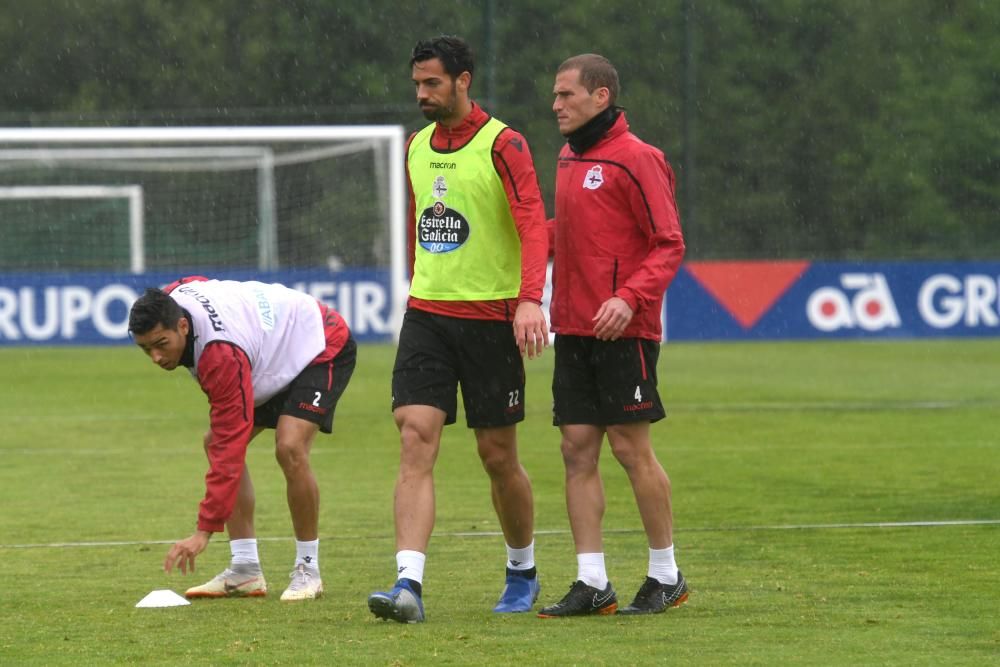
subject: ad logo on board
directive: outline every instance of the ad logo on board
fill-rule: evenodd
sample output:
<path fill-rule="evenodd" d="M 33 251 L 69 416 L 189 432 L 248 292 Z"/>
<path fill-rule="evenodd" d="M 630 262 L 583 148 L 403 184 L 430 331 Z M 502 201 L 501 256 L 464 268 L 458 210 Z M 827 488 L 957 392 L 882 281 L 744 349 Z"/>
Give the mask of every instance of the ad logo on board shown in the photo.
<path fill-rule="evenodd" d="M 841 289 L 834 287 L 821 287 L 811 294 L 806 305 L 807 318 L 815 328 L 825 332 L 832 332 L 844 328 L 860 328 L 866 331 L 879 331 L 886 328 L 897 328 L 901 326 L 901 321 L 885 276 L 881 273 L 845 273 L 840 276 Z"/>

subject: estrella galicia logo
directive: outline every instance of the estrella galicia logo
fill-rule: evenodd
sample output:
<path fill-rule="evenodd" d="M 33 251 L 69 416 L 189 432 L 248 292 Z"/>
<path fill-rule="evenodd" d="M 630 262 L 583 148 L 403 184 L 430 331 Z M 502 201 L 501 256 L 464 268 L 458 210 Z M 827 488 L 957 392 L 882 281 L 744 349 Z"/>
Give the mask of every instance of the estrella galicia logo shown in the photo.
<path fill-rule="evenodd" d="M 464 244 L 468 238 L 470 230 L 469 223 L 461 213 L 449 208 L 443 202 L 439 201 L 430 207 L 423 210 L 419 220 L 417 232 L 420 246 L 431 253 L 444 253 L 452 251 Z"/>

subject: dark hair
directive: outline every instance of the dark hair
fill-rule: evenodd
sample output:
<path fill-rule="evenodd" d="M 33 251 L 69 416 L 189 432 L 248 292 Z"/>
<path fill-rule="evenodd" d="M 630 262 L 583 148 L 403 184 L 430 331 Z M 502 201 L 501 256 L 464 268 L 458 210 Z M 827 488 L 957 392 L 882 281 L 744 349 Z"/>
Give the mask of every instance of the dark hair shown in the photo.
<path fill-rule="evenodd" d="M 465 40 L 456 36 L 442 35 L 431 39 L 419 41 L 413 49 L 410 61 L 411 67 L 416 63 L 436 58 L 440 60 L 446 73 L 450 75 L 453 80 L 466 71 L 472 76 L 474 69 L 474 56 L 471 48 Z"/>
<path fill-rule="evenodd" d="M 160 324 L 167 329 L 176 330 L 179 320 L 184 314 L 182 309 L 176 301 L 160 289 L 151 287 L 146 289 L 143 295 L 138 298 L 132 306 L 129 316 L 129 332 L 141 335 L 147 333 Z"/>
<path fill-rule="evenodd" d="M 609 89 L 609 106 L 614 107 L 620 90 L 618 72 L 606 57 L 596 54 L 581 54 L 567 59 L 559 66 L 557 73 L 569 70 L 578 70 L 580 83 L 591 93 L 598 88 L 605 87 Z"/>

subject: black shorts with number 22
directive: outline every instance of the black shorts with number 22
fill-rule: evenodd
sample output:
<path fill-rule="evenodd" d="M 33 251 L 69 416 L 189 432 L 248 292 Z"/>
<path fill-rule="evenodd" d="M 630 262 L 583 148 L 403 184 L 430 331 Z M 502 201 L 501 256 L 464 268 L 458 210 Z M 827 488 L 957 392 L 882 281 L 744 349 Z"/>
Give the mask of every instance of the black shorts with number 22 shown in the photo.
<path fill-rule="evenodd" d="M 410 308 L 405 314 L 400 333 L 392 380 L 392 410 L 407 405 L 426 405 L 439 408 L 446 413 L 446 424 L 455 423 L 457 416 L 457 388 L 461 389 L 468 428 L 486 428 L 510 425 L 524 420 L 525 379 L 523 361 L 514 339 L 512 323 L 503 321 L 463 319 L 438 315 Z"/>

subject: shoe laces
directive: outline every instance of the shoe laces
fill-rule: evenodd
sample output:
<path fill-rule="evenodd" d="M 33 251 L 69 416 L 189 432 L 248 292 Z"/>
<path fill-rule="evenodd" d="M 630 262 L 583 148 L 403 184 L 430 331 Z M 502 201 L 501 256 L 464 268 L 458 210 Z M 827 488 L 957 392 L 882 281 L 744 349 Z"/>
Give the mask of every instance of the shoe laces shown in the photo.
<path fill-rule="evenodd" d="M 308 587 L 312 578 L 316 576 L 316 573 L 307 568 L 305 564 L 301 563 L 296 565 L 294 570 L 290 574 L 291 581 L 289 588 L 293 590 L 300 590 Z"/>
<path fill-rule="evenodd" d="M 215 579 L 225 582 L 242 582 L 256 575 L 234 571 L 232 568 L 227 567 L 224 571 L 215 577 Z"/>
<path fill-rule="evenodd" d="M 261 576 L 262 572 L 259 568 L 255 570 L 234 569 L 233 567 L 227 567 L 218 577 L 226 580 L 243 582 Z"/>
<path fill-rule="evenodd" d="M 649 601 L 655 594 L 661 590 L 662 584 L 654 578 L 647 577 L 644 581 L 636 595 L 636 601 Z"/>
<path fill-rule="evenodd" d="M 553 606 L 560 607 L 568 606 L 570 605 L 583 596 L 589 595 L 588 589 L 592 588 L 581 580 L 576 580 L 570 585 L 568 593 L 557 603 Z"/>

